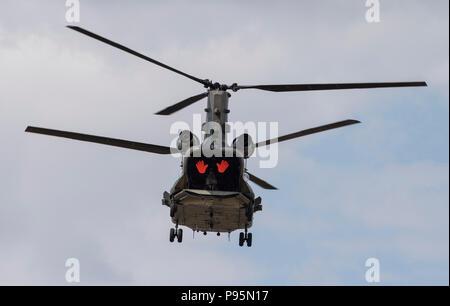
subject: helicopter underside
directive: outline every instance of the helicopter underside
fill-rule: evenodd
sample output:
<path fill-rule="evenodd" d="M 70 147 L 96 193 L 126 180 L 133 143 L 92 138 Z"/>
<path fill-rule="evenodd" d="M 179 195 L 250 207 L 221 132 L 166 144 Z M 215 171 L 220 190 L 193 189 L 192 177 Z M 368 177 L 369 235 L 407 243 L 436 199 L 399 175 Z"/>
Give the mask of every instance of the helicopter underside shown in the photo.
<path fill-rule="evenodd" d="M 252 201 L 239 192 L 215 191 L 188 189 L 184 189 L 176 194 L 173 199 L 176 204 L 176 213 L 172 218 L 172 222 L 188 227 L 196 231 L 209 232 L 230 232 L 240 229 L 251 228 L 252 222 L 247 219 L 246 211 Z"/>

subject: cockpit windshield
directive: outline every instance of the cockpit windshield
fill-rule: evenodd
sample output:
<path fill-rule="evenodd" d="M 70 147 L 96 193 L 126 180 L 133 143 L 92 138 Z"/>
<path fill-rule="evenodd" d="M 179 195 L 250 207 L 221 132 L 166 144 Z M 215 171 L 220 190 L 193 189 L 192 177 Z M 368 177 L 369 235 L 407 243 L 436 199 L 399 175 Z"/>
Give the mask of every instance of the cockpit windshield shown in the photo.
<path fill-rule="evenodd" d="M 221 158 L 213 157 L 209 158 L 201 157 L 189 157 L 185 166 L 187 171 L 189 188 L 194 189 L 216 190 L 225 191 L 238 191 L 239 189 L 240 174 L 241 168 L 241 159 L 234 157 L 227 157 Z"/>

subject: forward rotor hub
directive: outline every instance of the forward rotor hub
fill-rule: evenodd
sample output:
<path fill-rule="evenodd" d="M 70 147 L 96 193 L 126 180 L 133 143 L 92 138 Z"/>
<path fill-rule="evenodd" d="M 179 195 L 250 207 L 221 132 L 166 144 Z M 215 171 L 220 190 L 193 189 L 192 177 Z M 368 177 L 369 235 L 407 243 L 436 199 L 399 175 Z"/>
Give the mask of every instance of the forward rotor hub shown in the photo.
<path fill-rule="evenodd" d="M 222 84 L 221 84 L 217 82 L 212 82 L 212 81 L 208 79 L 204 79 L 206 80 L 203 80 L 204 84 L 204 87 L 213 90 L 221 90 L 225 91 L 229 89 L 235 92 L 239 90 L 239 87 L 237 83 L 233 83 L 232 85 Z"/>

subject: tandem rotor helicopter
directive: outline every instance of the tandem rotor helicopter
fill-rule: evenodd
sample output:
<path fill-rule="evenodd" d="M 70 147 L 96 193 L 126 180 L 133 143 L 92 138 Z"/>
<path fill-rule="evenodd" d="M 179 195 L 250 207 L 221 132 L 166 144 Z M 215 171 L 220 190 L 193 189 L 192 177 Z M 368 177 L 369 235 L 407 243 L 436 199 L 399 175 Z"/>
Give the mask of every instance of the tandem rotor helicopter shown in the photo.
<path fill-rule="evenodd" d="M 204 125 L 211 124 L 225 132 L 217 134 L 216 129 L 206 130 L 202 144 L 191 131 L 181 131 L 177 141 L 177 148 L 104 137 L 30 126 L 26 127 L 26 132 L 42 134 L 160 154 L 181 153 L 183 173 L 168 193 L 164 191 L 162 203 L 170 209 L 170 217 L 176 227 L 170 229 L 169 241 L 183 242 L 183 230 L 178 226 L 185 226 L 198 232 L 228 233 L 238 230 L 242 230 L 239 235 L 239 246 L 252 246 L 252 234 L 247 231 L 252 226 L 254 213 L 262 210 L 261 197 L 256 197 L 247 181 L 250 181 L 265 189 L 273 190 L 277 188 L 247 171 L 245 160 L 259 147 L 337 128 L 360 123 L 355 120 L 347 120 L 300 131 L 262 142 L 254 143 L 249 135 L 244 134 L 236 138 L 230 146 L 226 143 L 226 125 L 228 120 L 230 91 L 234 92 L 247 89 L 253 89 L 276 92 L 311 91 L 376 88 L 428 86 L 425 82 L 355 83 L 331 84 L 245 85 L 236 84 L 228 85 L 199 78 L 176 69 L 110 40 L 77 26 L 67 26 L 71 29 L 107 44 L 190 79 L 204 86 L 205 91 L 155 113 L 159 115 L 169 115 L 202 99 L 207 97 L 206 118 Z M 205 154 L 205 148 L 213 150 L 214 154 Z"/>

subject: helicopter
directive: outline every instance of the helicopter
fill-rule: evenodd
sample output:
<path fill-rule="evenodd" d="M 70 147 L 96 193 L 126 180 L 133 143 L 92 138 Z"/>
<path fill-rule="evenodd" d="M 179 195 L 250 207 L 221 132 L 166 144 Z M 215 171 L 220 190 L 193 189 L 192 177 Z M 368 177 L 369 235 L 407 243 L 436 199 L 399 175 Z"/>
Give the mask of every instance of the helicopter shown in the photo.
<path fill-rule="evenodd" d="M 185 226 L 196 232 L 201 232 L 205 235 L 210 231 L 219 234 L 242 230 L 239 234 L 239 246 L 252 246 L 252 234 L 248 231 L 252 226 L 255 212 L 262 211 L 262 197 L 256 197 L 249 183 L 253 183 L 264 189 L 273 190 L 278 189 L 266 181 L 250 173 L 246 168 L 246 162 L 253 152 L 260 147 L 330 130 L 360 123 L 356 120 L 345 120 L 300 131 L 265 141 L 254 143 L 250 135 L 244 133 L 233 140 L 232 144 L 228 145 L 226 139 L 229 105 L 230 91 L 235 93 L 241 90 L 253 89 L 272 92 L 290 92 L 403 87 L 418 87 L 427 86 L 426 82 L 339 83 L 317 84 L 255 85 L 240 85 L 236 83 L 229 85 L 200 78 L 181 71 L 78 26 L 66 26 L 70 29 L 102 42 L 187 78 L 203 86 L 205 91 L 163 109 L 155 114 L 165 116 L 170 115 L 207 97 L 206 120 L 203 124 L 204 138 L 202 143 L 190 130 L 180 131 L 175 147 L 170 147 L 119 139 L 30 126 L 26 127 L 26 132 L 41 134 L 118 147 L 166 155 L 177 153 L 182 157 L 182 173 L 168 193 L 164 191 L 161 204 L 168 207 L 171 220 L 174 225 L 169 232 L 169 242 L 183 241 L 183 229 L 179 226 Z"/>

